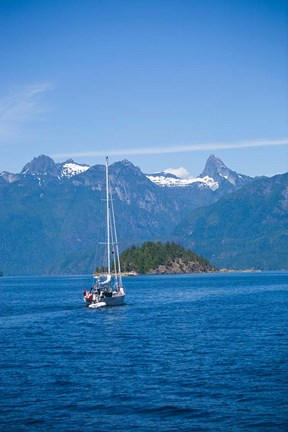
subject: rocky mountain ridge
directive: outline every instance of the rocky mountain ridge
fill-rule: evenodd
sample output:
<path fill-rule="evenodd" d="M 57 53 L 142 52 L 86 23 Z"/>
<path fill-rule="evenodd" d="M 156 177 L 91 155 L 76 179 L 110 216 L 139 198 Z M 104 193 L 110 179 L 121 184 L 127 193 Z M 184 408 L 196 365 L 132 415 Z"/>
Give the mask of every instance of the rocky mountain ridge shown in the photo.
<path fill-rule="evenodd" d="M 105 193 L 105 165 L 90 166 L 78 164 L 71 160 L 58 164 L 47 156 L 42 155 L 25 165 L 20 174 L 4 172 L 0 173 L 0 266 L 5 275 L 22 274 L 70 274 L 90 272 L 94 266 L 96 242 L 104 240 L 103 200 Z M 211 156 L 199 178 L 209 177 L 218 184 L 218 188 L 212 188 L 202 182 L 193 182 L 184 187 L 160 186 L 150 179 L 137 167 L 127 160 L 113 163 L 110 167 L 110 181 L 117 220 L 118 236 L 122 250 L 134 244 L 140 244 L 148 240 L 155 241 L 176 240 L 210 259 L 212 263 L 220 267 L 228 267 L 228 252 L 222 256 L 224 262 L 212 262 L 215 254 L 209 246 L 204 250 L 199 239 L 206 230 L 197 225 L 197 237 L 182 225 L 190 216 L 197 221 L 199 207 L 215 205 L 222 199 L 239 192 L 244 188 L 252 188 L 255 180 L 237 173 L 229 169 L 215 156 Z M 221 218 L 228 223 L 230 216 L 228 207 Z M 209 236 L 219 240 L 215 224 L 215 232 L 209 230 Z M 167 178 L 171 179 L 176 177 L 166 173 Z M 252 262 L 244 267 L 253 267 Z M 238 222 L 243 225 L 246 218 Z M 268 185 L 272 180 L 267 178 Z M 241 204 L 245 209 L 245 201 Z"/>
<path fill-rule="evenodd" d="M 223 182 L 228 182 L 236 188 L 242 186 L 253 179 L 250 177 L 233 171 L 226 166 L 220 159 L 212 154 L 208 159 L 202 173 L 196 178 L 189 177 L 185 178 L 180 178 L 173 174 L 168 172 L 161 172 L 153 174 L 145 174 L 148 179 L 157 185 L 164 187 L 188 187 L 194 183 L 201 187 L 205 186 L 213 190 L 217 190 Z M 59 180 L 63 178 L 70 178 L 86 172 L 90 169 L 95 170 L 99 165 L 92 167 L 86 164 L 79 164 L 70 159 L 62 163 L 55 163 L 53 159 L 45 155 L 40 155 L 25 165 L 19 174 L 15 174 L 4 171 L 0 175 L 4 180 L 10 183 L 19 180 L 24 175 L 30 175 L 38 177 L 48 177 L 55 178 Z M 128 166 L 132 169 L 140 170 L 136 167 L 132 163 L 126 160 L 114 164 L 119 164 Z"/>
<path fill-rule="evenodd" d="M 48 156 L 44 155 L 40 155 L 40 156 L 33 158 L 33 160 L 25 165 L 20 173 L 16 174 L 5 171 L 0 173 L 0 177 L 9 183 L 20 180 L 21 176 L 25 176 L 29 175 L 41 178 L 45 177 L 49 178 L 55 178 L 59 180 L 64 177 L 69 178 L 79 174 L 88 170 L 91 166 L 84 164 L 80 164 L 76 163 L 71 159 L 67 160 L 62 163 L 55 163 L 53 159 Z"/>

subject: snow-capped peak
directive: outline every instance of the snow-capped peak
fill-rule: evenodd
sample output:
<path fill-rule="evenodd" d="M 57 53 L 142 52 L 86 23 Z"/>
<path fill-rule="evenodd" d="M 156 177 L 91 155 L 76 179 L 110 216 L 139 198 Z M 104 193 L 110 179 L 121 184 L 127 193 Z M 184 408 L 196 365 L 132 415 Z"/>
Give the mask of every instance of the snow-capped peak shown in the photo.
<path fill-rule="evenodd" d="M 204 170 L 198 177 L 194 178 L 190 176 L 188 171 L 184 167 L 167 169 L 163 172 L 152 174 L 146 174 L 148 179 L 159 186 L 166 187 L 187 187 L 194 184 L 198 185 L 198 187 L 205 187 L 215 191 L 223 185 L 226 187 L 230 187 L 230 185 L 235 188 L 239 187 L 247 183 L 251 178 L 238 173 L 228 168 L 220 159 L 213 155 L 211 155 L 207 161 Z"/>
<path fill-rule="evenodd" d="M 214 155 L 210 155 L 207 161 L 203 173 L 198 177 L 203 177 L 208 176 L 212 178 L 216 181 L 220 183 L 225 180 L 235 187 L 241 185 L 245 184 L 246 182 L 250 180 L 250 177 L 240 174 L 230 169 L 218 158 Z"/>
<path fill-rule="evenodd" d="M 66 161 L 62 166 L 61 177 L 65 177 L 69 178 L 73 176 L 77 175 L 88 170 L 90 167 L 87 165 L 82 165 L 78 164 L 73 161 Z"/>

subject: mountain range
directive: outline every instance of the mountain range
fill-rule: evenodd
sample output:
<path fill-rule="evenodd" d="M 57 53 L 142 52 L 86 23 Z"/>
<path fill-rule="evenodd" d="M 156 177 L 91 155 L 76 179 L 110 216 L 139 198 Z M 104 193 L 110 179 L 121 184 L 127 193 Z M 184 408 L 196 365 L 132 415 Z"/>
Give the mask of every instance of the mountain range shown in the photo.
<path fill-rule="evenodd" d="M 211 154 L 202 173 L 196 178 L 182 179 L 170 173 L 165 172 L 146 174 L 127 160 L 116 162 L 110 166 L 110 181 L 117 220 L 118 235 L 122 249 L 148 241 L 176 241 L 203 255 L 218 267 L 273 269 L 287 269 L 287 228 L 287 206 L 288 174 L 272 177 L 254 178 L 232 171 L 218 158 Z M 4 171 L 0 175 L 0 269 L 7 275 L 60 274 L 88 273 L 94 270 L 97 251 L 96 244 L 104 238 L 103 200 L 105 192 L 105 165 L 90 166 L 69 160 L 57 164 L 49 156 L 41 155 L 26 164 L 20 173 L 15 174 Z"/>

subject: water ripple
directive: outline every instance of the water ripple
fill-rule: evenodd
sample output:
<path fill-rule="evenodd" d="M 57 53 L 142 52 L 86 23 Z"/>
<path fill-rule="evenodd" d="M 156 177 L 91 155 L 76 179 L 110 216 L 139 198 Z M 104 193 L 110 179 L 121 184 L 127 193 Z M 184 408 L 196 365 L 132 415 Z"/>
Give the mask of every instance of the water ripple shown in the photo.
<path fill-rule="evenodd" d="M 287 383 L 288 379 L 288 337 L 287 333 L 288 315 L 288 273 L 236 274 L 221 275 L 149 276 L 125 279 L 128 294 L 126 307 L 91 310 L 83 306 L 81 295 L 84 286 L 90 282 L 88 278 L 1 278 L 0 326 L 1 342 L 0 367 L 0 429 L 6 432 L 57 431 L 86 432 L 135 431 L 144 432 L 154 430 L 161 432 L 180 431 L 221 431 L 286 432 L 288 421 Z M 21 299 L 12 295 L 16 290 L 22 293 Z M 35 297 L 35 286 L 43 295 Z"/>

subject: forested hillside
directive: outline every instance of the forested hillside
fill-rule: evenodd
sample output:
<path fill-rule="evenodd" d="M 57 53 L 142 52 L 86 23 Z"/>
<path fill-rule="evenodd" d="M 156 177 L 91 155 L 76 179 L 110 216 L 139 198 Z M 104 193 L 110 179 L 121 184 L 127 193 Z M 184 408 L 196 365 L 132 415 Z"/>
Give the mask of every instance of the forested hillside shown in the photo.
<path fill-rule="evenodd" d="M 175 230 L 175 234 L 184 240 L 185 246 L 191 248 L 209 259 L 217 266 L 238 269 L 252 268 L 263 270 L 288 270 L 288 173 L 268 178 L 261 178 L 253 182 L 236 192 L 221 199 L 215 204 L 198 209 L 191 213 L 181 225 Z"/>
<path fill-rule="evenodd" d="M 125 272 L 135 271 L 138 273 L 188 273 L 208 272 L 217 270 L 210 263 L 208 260 L 173 242 L 167 242 L 163 244 L 160 242 L 146 242 L 141 246 L 133 246 L 122 253 L 120 258 L 122 270 Z"/>

